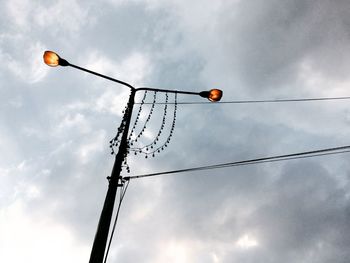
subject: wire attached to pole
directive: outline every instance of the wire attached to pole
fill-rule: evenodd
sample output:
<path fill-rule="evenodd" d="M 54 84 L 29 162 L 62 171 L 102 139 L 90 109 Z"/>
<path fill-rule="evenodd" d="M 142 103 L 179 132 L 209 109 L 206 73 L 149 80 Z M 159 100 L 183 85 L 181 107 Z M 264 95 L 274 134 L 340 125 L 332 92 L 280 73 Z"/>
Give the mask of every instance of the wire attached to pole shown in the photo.
<path fill-rule="evenodd" d="M 127 180 L 123 185 L 120 192 L 120 196 L 118 204 L 118 208 L 117 209 L 113 226 L 109 240 L 105 256 L 104 261 L 104 263 L 108 262 L 107 261 L 108 256 L 110 248 L 114 234 L 116 227 L 118 219 L 121 206 L 122 202 L 124 198 L 130 182 L 130 180 Z M 126 187 L 125 185 L 126 183 Z"/>
<path fill-rule="evenodd" d="M 276 103 L 297 102 L 303 102 L 322 101 L 343 100 L 349 100 L 350 96 L 345 96 L 341 97 L 329 97 L 311 98 L 307 98 L 287 99 L 276 99 L 256 100 L 240 100 L 226 101 L 222 101 L 214 103 L 210 102 L 177 102 L 177 104 L 188 105 L 194 105 L 209 104 L 213 105 L 226 104 L 245 104 L 266 103 Z M 159 102 L 155 103 L 158 104 L 163 104 L 165 103 Z M 167 104 L 173 104 L 171 102 Z M 151 104 L 149 103 L 143 103 L 146 104 Z M 134 103 L 137 104 L 141 104 L 139 103 Z"/>
<path fill-rule="evenodd" d="M 239 166 L 255 164 L 273 162 L 289 160 L 307 158 L 329 155 L 339 154 L 346 153 L 350 152 L 350 145 L 345 146 L 337 147 L 311 151 L 289 154 L 281 155 L 252 159 L 240 161 L 225 163 L 213 165 L 205 166 L 176 170 L 147 174 L 131 176 L 125 179 L 136 179 L 161 175 L 180 173 L 196 171 L 215 169 L 232 167 Z"/>

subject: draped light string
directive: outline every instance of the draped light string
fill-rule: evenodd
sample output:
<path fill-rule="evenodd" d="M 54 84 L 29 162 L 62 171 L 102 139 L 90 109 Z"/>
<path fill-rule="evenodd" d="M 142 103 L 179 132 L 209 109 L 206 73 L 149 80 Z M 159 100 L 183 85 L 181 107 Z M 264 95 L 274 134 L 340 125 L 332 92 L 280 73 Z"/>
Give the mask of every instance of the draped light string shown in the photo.
<path fill-rule="evenodd" d="M 143 134 L 146 129 L 146 127 L 152 116 L 154 109 L 156 103 L 157 91 L 154 91 L 153 100 L 149 113 L 143 126 L 138 134 L 136 135 L 134 135 L 136 127 L 142 110 L 142 105 L 146 104 L 145 103 L 145 102 L 147 91 L 145 91 L 145 94 L 142 101 L 134 124 L 128 139 L 131 147 L 132 146 L 133 146 L 135 142 L 137 142 Z M 133 137 L 133 134 L 135 138 L 136 139 L 131 138 Z"/>
<path fill-rule="evenodd" d="M 116 149 L 119 145 L 121 140 L 121 138 L 120 138 L 125 128 L 127 114 L 128 108 L 128 106 L 126 106 L 123 111 L 122 113 L 124 114 L 120 126 L 118 127 L 116 136 L 111 140 L 110 141 L 110 145 L 111 153 L 112 155 L 116 154 Z"/>
<path fill-rule="evenodd" d="M 153 153 L 153 149 L 156 147 L 158 140 L 159 142 L 159 137 L 160 137 L 164 128 L 166 120 L 168 105 L 168 97 L 169 99 L 168 93 L 165 93 L 166 98 L 165 101 L 163 112 L 163 116 L 160 127 L 156 136 L 152 142 L 144 146 L 140 147 L 133 147 L 131 150 L 135 152 L 137 155 L 137 152 L 146 154 L 145 155 L 145 158 L 148 158 L 148 154 L 149 154 L 151 150 Z"/>
<path fill-rule="evenodd" d="M 145 100 L 147 96 L 147 89 L 144 93 L 144 95 L 141 101 L 138 112 L 136 116 L 135 122 L 134 123 L 132 127 L 130 133 L 128 141 L 129 139 L 129 142 L 135 141 L 131 139 L 134 133 L 140 117 L 142 110 L 142 108 L 145 102 Z M 144 131 L 142 130 L 140 133 L 141 133 Z"/>
<path fill-rule="evenodd" d="M 127 151 L 124 155 L 124 159 L 122 169 L 126 169 L 129 174 L 130 170 L 127 155 L 133 151 L 134 155 L 143 154 L 145 158 L 153 157 L 165 149 L 169 144 L 173 135 L 175 127 L 177 111 L 177 93 L 174 93 L 174 102 L 170 103 L 174 105 L 173 110 L 171 126 L 169 124 L 169 134 L 165 137 L 164 134 L 165 128 L 168 122 L 169 116 L 169 94 L 165 92 L 165 100 L 163 110 L 163 116 L 157 133 L 152 142 L 142 145 L 142 138 L 154 112 L 155 106 L 157 103 L 157 91 L 154 91 L 153 96 L 152 103 L 146 119 L 143 123 L 140 120 L 142 111 L 144 111 L 144 106 L 146 103 L 148 93 L 145 91 L 138 110 L 127 141 Z M 129 114 L 131 114 L 129 105 L 127 105 L 122 113 L 124 114 L 120 126 L 118 127 L 116 136 L 110 141 L 111 154 L 115 155 L 117 151 L 116 149 L 120 144 L 122 135 L 125 129 L 126 121 Z M 165 140 L 161 140 L 164 136 Z"/>
<path fill-rule="evenodd" d="M 166 118 L 168 111 L 168 104 L 165 104 L 163 117 L 161 125 L 159 130 L 154 140 L 150 143 L 141 147 L 137 147 L 131 148 L 131 152 L 132 150 L 136 156 L 139 153 L 144 154 L 147 159 L 150 155 L 151 157 L 155 157 L 156 153 L 159 153 L 165 149 L 168 145 L 169 144 L 174 131 L 176 121 L 177 107 L 177 93 L 175 93 L 174 98 L 175 101 L 174 104 L 173 118 L 170 130 L 168 135 L 165 141 L 161 144 L 159 144 L 159 140 L 164 129 L 166 122 Z M 166 102 L 168 102 L 168 98 L 169 98 L 168 94 L 166 94 Z"/>

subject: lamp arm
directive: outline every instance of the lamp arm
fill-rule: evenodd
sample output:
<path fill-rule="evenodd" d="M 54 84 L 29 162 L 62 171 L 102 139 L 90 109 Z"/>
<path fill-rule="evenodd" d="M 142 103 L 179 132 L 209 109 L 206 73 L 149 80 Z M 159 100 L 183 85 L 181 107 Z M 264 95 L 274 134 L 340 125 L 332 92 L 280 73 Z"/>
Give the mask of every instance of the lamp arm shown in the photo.
<path fill-rule="evenodd" d="M 193 92 L 187 91 L 175 90 L 161 89 L 145 87 L 139 87 L 141 88 L 137 88 L 136 91 L 140 91 L 144 90 L 148 91 L 163 92 L 172 93 L 183 94 L 196 95 L 200 95 L 200 92 Z"/>
<path fill-rule="evenodd" d="M 86 69 L 70 63 L 67 61 L 63 59 L 60 59 L 60 63 L 68 63 L 64 66 L 70 66 L 72 67 L 88 73 L 104 78 L 114 82 L 118 83 L 127 87 L 131 89 L 132 90 L 136 90 L 132 85 L 126 82 L 113 78 L 110 77 L 93 71 Z"/>

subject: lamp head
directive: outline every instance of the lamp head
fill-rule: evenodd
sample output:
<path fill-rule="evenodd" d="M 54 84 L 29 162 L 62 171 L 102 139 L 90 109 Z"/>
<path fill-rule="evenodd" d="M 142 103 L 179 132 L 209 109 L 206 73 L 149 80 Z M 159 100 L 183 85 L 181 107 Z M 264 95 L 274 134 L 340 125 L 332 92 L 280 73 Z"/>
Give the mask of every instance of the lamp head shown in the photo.
<path fill-rule="evenodd" d="M 218 89 L 212 89 L 209 91 L 203 91 L 199 93 L 200 96 L 208 99 L 209 101 L 214 102 L 218 102 L 222 98 L 223 92 L 222 90 Z"/>
<path fill-rule="evenodd" d="M 43 57 L 45 64 L 49 65 L 47 66 L 55 67 L 60 65 L 61 66 L 67 66 L 70 64 L 66 60 L 59 57 L 59 55 L 52 51 L 45 51 Z"/>

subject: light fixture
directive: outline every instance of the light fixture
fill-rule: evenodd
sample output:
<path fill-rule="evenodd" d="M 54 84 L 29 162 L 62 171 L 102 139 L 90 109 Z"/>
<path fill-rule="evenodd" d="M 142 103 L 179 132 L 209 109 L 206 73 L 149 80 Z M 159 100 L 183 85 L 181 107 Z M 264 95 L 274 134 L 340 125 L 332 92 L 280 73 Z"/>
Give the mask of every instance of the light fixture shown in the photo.
<path fill-rule="evenodd" d="M 222 90 L 218 89 L 212 89 L 209 91 L 203 91 L 199 93 L 200 96 L 208 99 L 209 101 L 214 102 L 218 102 L 222 98 L 223 92 Z"/>
<path fill-rule="evenodd" d="M 209 91 L 209 94 L 208 99 L 213 102 L 221 101 L 219 100 L 221 99 L 223 94 L 222 90 L 218 89 L 213 89 Z"/>
<path fill-rule="evenodd" d="M 45 64 L 49 65 L 47 66 L 55 67 L 60 65 L 61 66 L 67 66 L 70 64 L 64 59 L 60 58 L 60 56 L 54 52 L 52 51 L 45 51 L 43 57 Z"/>

